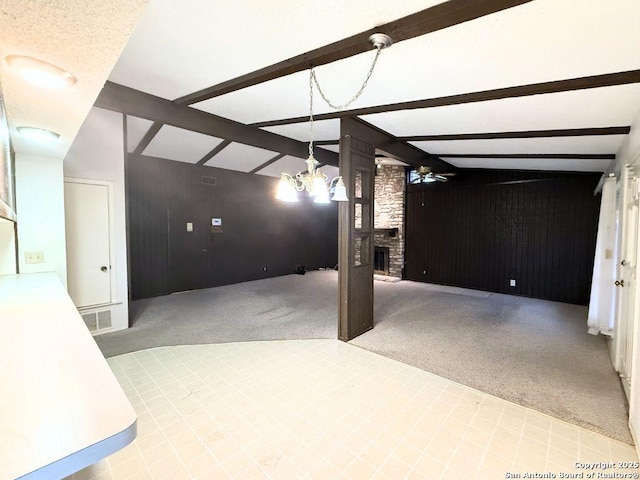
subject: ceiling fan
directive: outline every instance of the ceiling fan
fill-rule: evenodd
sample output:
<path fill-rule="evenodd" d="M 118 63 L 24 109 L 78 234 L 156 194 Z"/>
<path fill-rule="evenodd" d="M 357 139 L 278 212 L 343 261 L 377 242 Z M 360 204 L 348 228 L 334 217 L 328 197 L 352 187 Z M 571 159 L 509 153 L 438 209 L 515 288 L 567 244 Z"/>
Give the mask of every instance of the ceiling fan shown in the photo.
<path fill-rule="evenodd" d="M 438 181 L 442 182 L 446 182 L 450 176 L 455 176 L 455 173 L 448 173 L 436 174 L 431 171 L 431 167 L 425 166 L 421 166 L 411 172 L 411 176 L 410 181 L 411 184 L 426 183 L 430 183 Z"/>

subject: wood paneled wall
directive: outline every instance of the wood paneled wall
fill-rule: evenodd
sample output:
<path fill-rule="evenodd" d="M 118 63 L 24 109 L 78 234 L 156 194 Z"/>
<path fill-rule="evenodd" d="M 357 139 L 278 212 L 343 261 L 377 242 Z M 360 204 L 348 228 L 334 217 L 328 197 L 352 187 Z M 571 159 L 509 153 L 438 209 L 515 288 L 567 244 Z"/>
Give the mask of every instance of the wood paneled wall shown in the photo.
<path fill-rule="evenodd" d="M 411 185 L 407 188 L 406 213 L 406 279 L 538 298 L 584 305 L 588 304 L 595 248 L 600 201 L 593 193 L 601 174 L 464 170 L 447 183 Z M 516 280 L 516 287 L 510 286 L 510 279 Z"/>
<path fill-rule="evenodd" d="M 275 178 L 160 159 L 130 155 L 127 162 L 127 205 L 129 217 L 131 279 L 131 295 L 133 300 L 171 293 L 180 290 L 180 278 L 191 277 L 199 287 L 222 285 L 293 273 L 297 264 L 310 268 L 333 267 L 337 264 L 337 204 L 318 205 L 302 200 L 297 204 L 283 204 L 273 198 L 277 182 Z M 187 220 L 194 223 L 194 234 L 175 235 L 175 224 L 184 229 Z M 222 218 L 222 233 L 209 234 L 212 216 Z M 182 215 L 180 219 L 173 218 L 174 232 L 169 233 L 169 213 Z M 216 186 L 203 184 L 201 176 L 215 177 Z M 181 261 L 177 266 L 175 259 L 197 258 L 200 251 L 202 262 Z M 201 268 L 204 261 L 210 268 Z"/>

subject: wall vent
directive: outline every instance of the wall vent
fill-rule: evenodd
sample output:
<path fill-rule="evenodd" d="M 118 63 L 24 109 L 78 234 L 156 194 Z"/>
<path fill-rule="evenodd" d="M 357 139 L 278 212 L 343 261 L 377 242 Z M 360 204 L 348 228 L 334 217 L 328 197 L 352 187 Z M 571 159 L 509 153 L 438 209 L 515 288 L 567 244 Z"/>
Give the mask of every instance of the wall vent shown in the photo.
<path fill-rule="evenodd" d="M 93 332 L 97 330 L 97 316 L 95 312 L 94 313 L 90 313 L 82 314 L 82 317 L 89 331 Z"/>
<path fill-rule="evenodd" d="M 216 179 L 215 177 L 205 176 L 201 176 L 201 183 L 206 185 L 215 186 L 216 186 Z"/>
<path fill-rule="evenodd" d="M 100 329 L 111 328 L 112 324 L 111 317 L 111 312 L 110 310 L 107 310 L 103 311 L 97 312 L 97 321 L 98 329 Z"/>
<path fill-rule="evenodd" d="M 85 324 L 90 332 L 96 332 L 100 330 L 108 329 L 112 327 L 112 317 L 111 310 L 103 310 L 95 312 L 83 313 L 82 312 L 81 316 Z"/>

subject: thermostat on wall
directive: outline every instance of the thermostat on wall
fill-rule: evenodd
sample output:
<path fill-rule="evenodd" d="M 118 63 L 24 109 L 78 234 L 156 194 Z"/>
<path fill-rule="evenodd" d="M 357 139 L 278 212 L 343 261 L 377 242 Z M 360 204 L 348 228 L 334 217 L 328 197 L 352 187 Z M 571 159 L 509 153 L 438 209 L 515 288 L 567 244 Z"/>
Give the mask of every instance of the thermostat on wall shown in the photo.
<path fill-rule="evenodd" d="M 220 218 L 212 218 L 211 225 L 214 226 L 222 226 L 222 219 Z"/>

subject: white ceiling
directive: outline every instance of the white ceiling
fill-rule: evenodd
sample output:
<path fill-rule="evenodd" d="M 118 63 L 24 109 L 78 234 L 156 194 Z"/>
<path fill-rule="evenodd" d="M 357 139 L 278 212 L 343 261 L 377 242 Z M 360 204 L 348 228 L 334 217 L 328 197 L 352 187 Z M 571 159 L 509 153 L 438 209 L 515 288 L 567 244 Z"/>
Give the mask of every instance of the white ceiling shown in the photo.
<path fill-rule="evenodd" d="M 593 75 L 640 69 L 640 44 L 636 30 L 640 20 L 640 0 L 537 0 L 520 6 L 396 44 L 384 51 L 363 95 L 350 109 Z M 108 80 L 171 100 L 304 53 L 438 4 L 442 0 L 355 0 L 291 1 L 223 0 L 215 2 L 204 0 L 151 0 L 110 75 Z M 629 125 L 640 108 L 640 84 L 634 84 L 466 104 L 365 115 L 363 119 L 395 136 L 407 136 L 622 126 Z M 93 98 L 131 31 L 144 2 L 117 0 L 98 2 L 64 1 L 58 9 L 45 3 L 8 0 L 0 3 L 0 53 L 35 53 L 74 72 L 80 79 L 76 91 L 86 85 Z M 306 70 L 192 105 L 198 109 L 245 123 L 252 123 L 308 115 L 308 74 Z M 437 154 L 615 154 L 624 136 L 617 136 L 411 142 L 420 149 Z M 10 94 L 7 104 L 12 129 L 20 119 L 62 131 L 65 142 L 74 135 L 90 107 L 68 108 L 66 96 L 51 100 L 39 92 L 18 93 L 4 63 L 0 67 L 0 78 Z M 223 139 L 165 126 L 143 153 L 194 164 Z M 371 51 L 316 68 L 322 87 L 336 103 L 342 103 L 358 90 L 375 52 Z M 462 168 L 469 167 L 603 171 L 610 162 L 606 160 L 446 158 L 447 162 Z M 206 164 L 248 172 L 279 153 L 231 144 Z M 308 122 L 264 128 L 299 141 L 309 140 Z M 339 135 L 339 120 L 316 121 L 314 133 L 315 140 L 336 140 Z M 133 151 L 152 122 L 129 117 L 129 151 Z M 286 156 L 258 173 L 277 176 L 284 168 L 295 170 L 297 163 Z M 316 93 L 314 113 L 330 112 Z M 68 125 L 56 126 L 55 120 L 70 111 Z M 94 75 L 86 81 L 78 64 L 86 66 Z"/>
<path fill-rule="evenodd" d="M 363 119 L 398 136 L 494 132 L 617 126 L 629 125 L 640 108 L 640 84 L 618 86 L 497 100 L 433 108 L 389 112 L 363 116 Z"/>
<path fill-rule="evenodd" d="M 75 0 L 64 0 L 52 2 L 15 0 L 1 0 L 0 6 L 0 83 L 6 107 L 12 145 L 17 154 L 35 154 L 59 160 L 63 159 L 132 32 L 148 0 L 105 0 L 97 1 Z M 5 61 L 6 55 L 26 55 L 54 64 L 72 73 L 79 80 L 73 87 L 62 90 L 49 90 L 26 83 Z M 24 138 L 15 130 L 19 125 L 48 129 L 60 134 L 60 138 L 52 143 L 40 144 Z"/>
<path fill-rule="evenodd" d="M 221 143 L 223 139 L 194 132 L 171 126 L 164 125 L 148 146 L 143 153 L 147 155 L 194 164 L 201 160 L 204 156 Z"/>
<path fill-rule="evenodd" d="M 401 2 L 390 2 L 386 0 L 325 0 L 321 1 L 303 0 L 293 2 L 288 0 L 220 0 L 213 2 L 206 0 L 152 0 L 137 28 L 111 75 L 110 80 L 165 98 L 173 99 L 256 70 L 390 21 L 438 4 L 440 0 L 405 0 Z"/>
<path fill-rule="evenodd" d="M 127 148 L 128 152 L 134 152 L 139 143 L 153 123 L 152 121 L 132 116 L 127 116 Z"/>
<path fill-rule="evenodd" d="M 276 156 L 277 152 L 271 151 L 237 143 L 232 143 L 211 159 L 204 165 L 247 172 L 252 170 Z"/>

